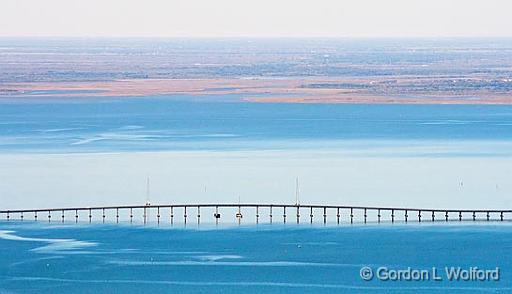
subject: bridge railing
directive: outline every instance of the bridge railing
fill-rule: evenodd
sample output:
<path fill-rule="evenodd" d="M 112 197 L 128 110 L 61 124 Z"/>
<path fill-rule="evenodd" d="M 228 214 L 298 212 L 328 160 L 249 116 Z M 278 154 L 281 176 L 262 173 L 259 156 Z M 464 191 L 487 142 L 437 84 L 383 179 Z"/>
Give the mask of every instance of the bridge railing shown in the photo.
<path fill-rule="evenodd" d="M 512 210 L 480 209 L 440 209 L 422 208 L 351 206 L 321 205 L 267 204 L 244 203 L 246 204 L 231 203 L 217 204 L 207 203 L 205 204 L 179 204 L 145 205 L 100 206 L 90 207 L 71 207 L 36 209 L 26 209 L 0 210 L 0 218 L 7 220 L 32 220 L 36 221 L 45 220 L 49 222 L 55 221 L 64 222 L 68 221 L 81 222 L 141 222 L 145 223 L 154 222 L 159 224 L 165 222 L 172 224 L 202 223 L 201 222 L 218 224 L 226 219 L 230 223 L 285 223 L 289 222 L 302 223 L 343 223 L 392 222 L 401 222 L 476 221 L 512 221 Z"/>

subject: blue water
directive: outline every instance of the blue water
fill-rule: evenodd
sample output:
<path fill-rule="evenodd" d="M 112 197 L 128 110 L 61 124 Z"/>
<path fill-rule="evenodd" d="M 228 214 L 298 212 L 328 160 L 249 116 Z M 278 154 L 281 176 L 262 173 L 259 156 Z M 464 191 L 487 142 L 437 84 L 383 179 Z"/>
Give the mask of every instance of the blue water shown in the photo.
<path fill-rule="evenodd" d="M 512 244 L 512 231 L 509 224 L 357 226 L 323 227 L 269 225 L 233 228 L 203 226 L 199 229 L 98 225 L 68 225 L 0 222 L 0 293 L 196 293 L 200 292 L 247 293 L 355 293 L 359 292 L 392 293 L 497 292 L 509 293 L 512 289 L 512 262 L 507 258 Z M 435 194 L 432 199 L 449 198 L 454 195 L 471 203 L 479 203 L 475 197 L 486 197 L 485 202 L 502 201 L 510 188 L 504 176 L 509 169 L 499 164 L 512 157 L 512 106 L 472 105 L 326 105 L 245 103 L 236 95 L 185 96 L 176 95 L 167 97 L 75 98 L 0 98 L 0 153 L 80 153 L 197 150 L 207 151 L 325 149 L 365 149 L 370 154 L 376 154 L 370 149 L 385 146 L 390 150 L 383 156 L 391 157 L 403 147 L 417 146 L 429 150 L 425 158 L 402 160 L 399 171 L 387 161 L 364 160 L 348 167 L 356 176 L 353 182 L 344 182 L 343 202 L 350 200 L 348 192 L 379 196 L 371 187 L 384 187 L 402 201 L 408 197 L 428 197 L 417 191 L 398 193 L 400 187 L 380 186 L 378 180 L 391 183 L 414 182 L 427 194 L 431 191 L 449 191 L 453 194 Z M 129 199 L 143 199 L 145 183 L 146 171 L 128 161 L 116 166 L 119 156 L 97 168 L 69 156 L 69 167 L 56 157 L 6 156 L 2 162 L 10 168 L 0 169 L 4 181 L 0 185 L 3 203 L 12 203 L 15 195 L 28 207 L 41 198 L 62 197 L 74 203 L 82 203 L 75 196 L 90 193 L 120 205 Z M 177 196 L 196 198 L 184 186 L 196 185 L 203 194 L 202 181 L 213 178 L 208 187 L 223 196 L 232 184 L 222 176 L 234 164 L 231 158 L 213 161 L 168 160 L 160 167 L 160 157 L 145 160 L 154 160 L 152 192 L 166 201 L 175 200 Z M 501 281 L 420 282 L 408 281 L 397 282 L 364 281 L 358 276 L 362 266 L 425 269 L 453 266 L 501 269 Z M 297 170 L 314 167 L 308 158 L 277 159 L 263 156 L 268 165 L 255 167 L 258 157 L 248 159 L 250 169 L 242 163 L 230 179 L 242 187 L 235 192 L 249 190 L 256 195 L 268 193 L 274 186 L 294 184 Z M 318 161 L 328 163 L 315 169 L 321 178 L 302 176 L 303 196 L 311 202 L 338 199 L 339 183 L 330 166 L 340 162 Z M 472 161 L 479 163 L 475 169 L 465 168 L 467 180 L 463 189 L 452 165 L 471 166 Z M 439 155 L 464 157 L 459 161 L 434 161 L 428 160 Z M 414 175 L 415 167 L 434 166 L 418 174 L 432 175 L 430 181 Z M 502 156 L 491 160 L 471 161 L 466 158 L 473 155 Z M 294 192 L 274 195 L 273 201 L 287 202 Z M 387 175 L 374 182 L 368 178 L 376 169 Z M 214 175 L 200 173 L 214 163 Z M 268 169 L 274 169 L 275 179 L 265 179 Z M 181 177 L 164 172 L 166 168 L 180 171 Z M 328 189 L 306 189 L 309 182 Z M 277 169 L 293 161 L 295 165 L 284 171 Z M 360 186 L 362 176 L 367 185 L 368 193 Z M 413 155 L 421 155 L 414 148 Z"/>
<path fill-rule="evenodd" d="M 447 293 L 510 293 L 512 289 L 512 261 L 507 257 L 512 243 L 512 232 L 509 224 L 433 225 L 381 225 L 326 227 L 267 225 L 252 227 L 215 228 L 206 226 L 199 229 L 171 229 L 167 226 L 155 227 L 96 225 L 85 226 L 2 222 L 0 226 L 0 293 L 259 293 Z M 443 277 L 444 266 L 475 267 L 482 269 L 500 268 L 500 281 L 448 281 L 445 276 L 444 281 L 363 281 L 358 273 L 364 265 L 372 268 L 387 267 L 394 269 L 431 269 L 436 266 Z"/>
<path fill-rule="evenodd" d="M 367 141 L 440 141 L 451 142 L 464 140 L 483 141 L 510 141 L 512 137 L 512 106 L 486 105 L 418 105 L 272 104 L 239 102 L 241 97 L 233 95 L 188 96 L 175 95 L 166 97 L 112 98 L 83 99 L 77 98 L 64 98 L 0 99 L 0 150 L 14 152 L 90 152 L 164 150 L 198 150 L 279 149 L 309 147 L 322 148 L 328 142 Z"/>

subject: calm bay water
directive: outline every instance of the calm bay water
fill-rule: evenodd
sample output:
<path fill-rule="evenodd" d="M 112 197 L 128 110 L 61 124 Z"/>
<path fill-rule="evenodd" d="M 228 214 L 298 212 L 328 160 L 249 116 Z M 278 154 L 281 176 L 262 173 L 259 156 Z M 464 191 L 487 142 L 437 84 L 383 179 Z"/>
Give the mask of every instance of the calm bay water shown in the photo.
<path fill-rule="evenodd" d="M 145 199 L 146 176 L 152 179 L 151 197 L 154 202 L 234 202 L 241 196 L 243 202 L 289 202 L 294 200 L 295 177 L 300 176 L 302 201 L 314 203 L 403 206 L 503 208 L 510 205 L 512 164 L 512 106 L 446 105 L 323 105 L 242 103 L 237 96 L 173 96 L 169 97 L 70 99 L 59 98 L 0 99 L 0 196 L 3 208 L 113 204 L 141 204 Z M 236 228 L 216 228 L 206 225 L 193 229 L 92 225 L 71 225 L 0 222 L 0 293 L 55 293 L 244 292 L 248 293 L 389 292 L 411 293 L 470 292 L 510 292 L 512 287 L 512 265 L 506 257 L 512 240 L 509 224 L 357 226 L 323 227 L 268 225 Z M 361 266 L 428 269 L 453 266 L 501 269 L 501 280 L 496 282 L 405 282 L 364 281 L 358 276 Z"/>
<path fill-rule="evenodd" d="M 155 150 L 233 150 L 319 148 L 354 141 L 371 141 L 374 146 L 387 141 L 452 141 L 463 140 L 510 141 L 512 137 L 512 106 L 472 105 L 342 105 L 272 104 L 236 102 L 240 97 L 234 95 L 178 96 L 130 98 L 126 97 L 87 99 L 71 98 L 60 98 L 4 99 L 0 101 L 0 150 L 8 152 L 104 152 Z"/>

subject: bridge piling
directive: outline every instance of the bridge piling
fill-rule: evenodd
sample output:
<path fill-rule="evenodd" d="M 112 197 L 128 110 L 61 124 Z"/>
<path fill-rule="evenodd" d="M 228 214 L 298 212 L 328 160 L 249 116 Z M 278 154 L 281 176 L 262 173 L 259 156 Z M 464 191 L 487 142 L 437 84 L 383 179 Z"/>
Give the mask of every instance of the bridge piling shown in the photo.
<path fill-rule="evenodd" d="M 446 209 L 431 209 L 384 207 L 345 206 L 313 205 L 301 206 L 297 204 L 239 204 L 200 204 L 172 205 L 157 205 L 153 206 L 145 205 L 122 206 L 86 207 L 54 208 L 12 210 L 0 210 L 0 217 L 7 220 L 16 220 L 21 221 L 25 219 L 25 215 L 29 216 L 33 214 L 34 221 L 38 221 L 38 213 L 46 214 L 45 218 L 50 222 L 65 222 L 74 217 L 75 223 L 79 222 L 82 212 L 91 224 L 95 212 L 94 218 L 99 218 L 101 213 L 101 222 L 106 224 L 108 213 L 115 211 L 115 222 L 119 223 L 124 216 L 120 215 L 121 210 L 129 211 L 129 220 L 131 224 L 136 220 L 146 223 L 151 222 L 151 211 L 155 212 L 157 222 L 159 225 L 162 217 L 162 208 L 169 208 L 171 226 L 174 222 L 174 208 L 183 209 L 183 218 L 185 226 L 188 221 L 188 208 L 197 209 L 197 225 L 205 221 L 201 213 L 202 208 L 215 207 L 215 223 L 219 224 L 220 216 L 219 209 L 223 208 L 238 209 L 237 219 L 240 224 L 243 216 L 242 211 L 246 208 L 250 210 L 255 209 L 256 223 L 260 222 L 261 213 L 260 208 L 269 208 L 269 220 L 271 224 L 274 220 L 274 208 L 282 209 L 283 223 L 287 224 L 289 209 L 292 209 L 295 214 L 297 224 L 301 224 L 301 208 L 309 209 L 310 223 L 314 223 L 315 209 L 321 214 L 320 222 L 324 224 L 331 223 L 342 224 L 342 210 L 350 211 L 348 215 L 351 224 L 356 222 L 367 223 L 373 220 L 373 211 L 376 211 L 376 220 L 380 223 L 384 221 L 393 223 L 398 219 L 402 220 L 402 212 L 404 222 L 414 221 L 416 211 L 418 224 L 424 221 L 422 213 L 430 214 L 429 218 L 435 222 L 436 215 L 444 214 L 444 221 L 449 222 L 451 217 L 460 222 L 465 221 L 464 217 L 477 221 L 477 215 L 481 215 L 480 220 L 484 220 L 484 214 L 486 221 L 508 221 L 507 212 L 512 214 L 512 210 L 488 210 Z M 390 211 L 390 219 L 386 218 L 381 212 Z M 140 211 L 142 215 L 142 220 L 133 214 Z M 58 219 L 53 219 L 56 214 Z"/>

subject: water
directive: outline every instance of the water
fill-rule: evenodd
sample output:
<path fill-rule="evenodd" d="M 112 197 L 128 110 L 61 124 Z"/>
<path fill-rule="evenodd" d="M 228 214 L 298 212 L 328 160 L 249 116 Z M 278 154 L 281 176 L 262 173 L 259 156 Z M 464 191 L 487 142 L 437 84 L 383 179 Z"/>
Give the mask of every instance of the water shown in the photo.
<path fill-rule="evenodd" d="M 270 202 L 293 203 L 295 199 L 295 178 L 299 176 L 302 203 L 379 206 L 407 206 L 441 208 L 510 208 L 512 160 L 512 106 L 454 105 L 323 105 L 243 103 L 238 96 L 174 96 L 166 97 L 114 98 L 1 98 L 0 108 L 0 195 L 3 208 L 142 204 L 146 198 L 146 178 L 151 177 L 151 199 L 153 203 L 230 202 Z M 61 293 L 232 292 L 260 293 L 377 292 L 425 293 L 452 292 L 510 292 L 512 266 L 507 256 L 512 239 L 509 223 L 438 225 L 361 225 L 334 227 L 269 225 L 215 228 L 205 224 L 198 228 L 159 226 L 39 224 L 0 222 L 0 293 Z M 358 275 L 362 266 L 425 269 L 453 266 L 501 269 L 501 281 L 364 282 Z"/>
<path fill-rule="evenodd" d="M 0 226 L 0 271 L 0 293 L 38 293 L 45 291 L 52 293 L 101 293 L 105 292 L 128 293 L 160 293 L 164 292 L 197 293 L 285 293 L 289 292 L 308 293 L 387 293 L 439 293 L 445 291 L 465 293 L 508 293 L 512 288 L 512 262 L 506 258 L 512 235 L 509 224 L 433 225 L 400 225 L 323 227 L 268 225 L 256 227 L 203 227 L 199 229 L 171 229 L 166 225 L 159 228 L 155 227 L 96 225 L 86 226 L 22 223 L 15 224 L 2 222 Z M 428 269 L 437 268 L 444 281 L 365 281 L 360 278 L 360 268 L 366 265 L 374 269 L 384 266 L 393 269 Z M 476 267 L 483 269 L 500 268 L 500 281 L 448 281 L 444 273 L 445 266 Z"/>
<path fill-rule="evenodd" d="M 512 162 L 512 107 L 487 105 L 342 105 L 272 104 L 240 102 L 241 96 L 231 95 L 189 96 L 175 95 L 165 97 L 65 98 L 4 98 L 0 100 L 0 175 L 0 194 L 4 208 L 113 205 L 145 203 L 146 177 L 151 177 L 151 199 L 153 203 L 230 202 L 273 202 L 292 203 L 295 199 L 295 178 L 300 177 L 301 197 L 304 203 L 323 203 L 345 205 L 420 206 L 436 208 L 502 208 L 510 205 Z"/>
<path fill-rule="evenodd" d="M 241 103 L 238 95 L 183 96 L 177 95 L 166 97 L 150 97 L 132 98 L 126 97 L 87 99 L 71 98 L 59 98 L 5 99 L 0 101 L 0 150 L 7 152 L 41 152 L 45 153 L 189 150 L 252 150 L 350 147 L 355 141 L 355 148 L 362 146 L 372 147 L 391 142 L 404 142 L 411 146 L 423 142 L 428 145 L 468 141 L 512 141 L 512 106 L 476 105 L 328 105 Z"/>

